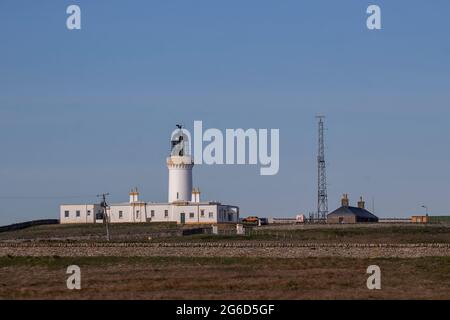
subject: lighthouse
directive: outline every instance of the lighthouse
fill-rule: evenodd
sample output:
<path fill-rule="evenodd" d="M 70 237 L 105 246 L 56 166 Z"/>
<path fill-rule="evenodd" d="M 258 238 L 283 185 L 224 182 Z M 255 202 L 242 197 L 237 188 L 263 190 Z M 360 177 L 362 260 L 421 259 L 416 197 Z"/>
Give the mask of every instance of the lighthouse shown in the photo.
<path fill-rule="evenodd" d="M 217 201 L 200 201 L 200 188 L 193 188 L 193 174 L 194 160 L 190 148 L 191 136 L 188 130 L 184 129 L 181 125 L 177 125 L 177 129 L 173 131 L 170 140 L 170 153 L 168 157 L 165 156 L 169 175 L 168 184 L 168 202 L 141 201 L 138 188 L 133 188 L 129 194 L 129 202 L 109 203 L 107 209 L 108 223 L 126 223 L 175 222 L 182 225 L 187 224 L 209 224 L 228 223 L 235 224 L 239 222 L 239 207 L 232 205 L 223 204 Z M 103 208 L 101 204 L 61 204 L 60 209 L 60 223 L 103 223 Z"/>
<path fill-rule="evenodd" d="M 189 137 L 184 133 L 181 125 L 177 125 L 178 129 L 172 134 L 170 148 L 171 148 L 170 155 L 166 161 L 169 172 L 168 195 L 168 203 L 179 202 L 190 202 L 192 199 L 192 190 L 193 186 L 192 171 L 194 164 L 194 162 L 189 149 Z"/>

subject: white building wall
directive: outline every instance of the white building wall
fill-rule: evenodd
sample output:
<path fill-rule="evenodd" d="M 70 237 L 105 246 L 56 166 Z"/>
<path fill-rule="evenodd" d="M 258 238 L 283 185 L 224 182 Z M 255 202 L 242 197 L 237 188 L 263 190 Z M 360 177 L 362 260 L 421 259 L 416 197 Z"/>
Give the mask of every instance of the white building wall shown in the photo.
<path fill-rule="evenodd" d="M 218 205 L 187 204 L 183 205 L 171 204 L 147 204 L 147 217 L 151 218 L 150 222 L 174 222 L 181 223 L 183 213 L 184 215 L 184 223 L 188 224 L 201 223 L 218 223 L 217 216 L 218 218 L 217 209 Z"/>
<path fill-rule="evenodd" d="M 156 222 L 173 222 L 182 223 L 182 217 L 184 213 L 184 224 L 202 224 L 225 223 L 237 223 L 239 218 L 239 208 L 226 205 L 203 203 L 169 204 L 147 203 L 135 203 L 111 204 L 107 211 L 110 223 L 133 223 Z M 60 208 L 60 219 L 61 223 L 102 223 L 103 219 L 95 220 L 96 213 L 102 212 L 101 205 L 62 205 Z M 66 218 L 66 210 L 69 214 Z"/>
<path fill-rule="evenodd" d="M 83 204 L 79 205 L 60 205 L 60 224 L 81 223 L 95 223 L 95 217 L 96 213 L 101 212 L 101 208 L 100 205 L 90 204 Z"/>
<path fill-rule="evenodd" d="M 148 207 L 145 203 L 141 202 L 142 203 L 137 202 L 130 204 L 115 204 L 111 205 L 108 211 L 108 215 L 110 223 L 140 223 L 147 222 L 146 211 Z"/>
<path fill-rule="evenodd" d="M 146 213 L 147 205 L 144 203 L 135 202 L 132 206 L 131 210 L 131 214 L 133 218 L 133 222 L 146 222 Z"/>
<path fill-rule="evenodd" d="M 211 204 L 191 203 L 186 205 L 173 205 L 172 208 L 174 220 L 178 223 L 182 223 L 182 216 L 184 213 L 184 223 L 189 224 L 198 224 L 221 223 L 237 223 L 239 219 L 239 208 L 225 205 Z"/>
<path fill-rule="evenodd" d="M 165 222 L 176 221 L 173 216 L 172 209 L 171 211 L 171 206 L 168 204 L 147 204 L 146 210 L 147 214 L 147 221 L 154 222 Z"/>
<path fill-rule="evenodd" d="M 108 211 L 108 214 L 109 222 L 114 223 L 128 223 L 133 222 L 132 217 L 133 219 L 131 212 L 131 207 L 128 203 L 123 205 L 111 205 Z"/>

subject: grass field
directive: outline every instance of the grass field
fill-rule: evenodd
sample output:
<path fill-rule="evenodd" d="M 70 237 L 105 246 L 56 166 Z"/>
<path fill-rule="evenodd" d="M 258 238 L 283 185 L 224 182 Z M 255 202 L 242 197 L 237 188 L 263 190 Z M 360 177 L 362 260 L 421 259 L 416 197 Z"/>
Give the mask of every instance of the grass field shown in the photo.
<path fill-rule="evenodd" d="M 164 224 L 151 223 L 147 224 L 118 224 L 110 226 L 113 241 L 147 241 L 150 236 L 153 242 L 164 241 L 242 241 L 253 240 L 276 241 L 317 242 L 381 243 L 450 243 L 450 225 L 380 225 L 328 226 L 281 226 L 270 228 L 253 228 L 246 236 L 226 235 L 197 235 L 180 237 L 172 234 L 183 227 L 175 224 Z M 38 226 L 17 231 L 0 233 L 0 241 L 20 239 L 31 240 L 55 240 L 76 239 L 80 241 L 104 241 L 105 229 L 103 225 L 49 225 L 47 226 Z M 160 232 L 167 234 L 157 236 Z"/>
<path fill-rule="evenodd" d="M 450 243 L 450 226 L 419 226 L 410 225 L 406 226 L 383 226 L 379 228 L 364 226 L 348 228 L 334 228 L 330 227 L 314 228 L 300 228 L 286 229 L 280 228 L 274 229 L 256 228 L 251 231 L 250 235 L 244 236 L 233 236 L 225 235 L 221 236 L 213 235 L 195 235 L 183 238 L 184 241 L 211 241 L 234 240 L 287 241 L 304 242 L 319 242 L 323 243 L 334 242 L 365 243 Z M 174 237 L 167 239 L 161 239 L 161 241 L 178 241 Z"/>
<path fill-rule="evenodd" d="M 234 257 L 222 257 L 220 250 L 218 256 L 204 257 L 171 256 L 127 257 L 35 257 L 0 256 L 0 299 L 230 299 L 450 299 L 450 256 L 436 257 L 383 258 L 335 257 L 279 258 L 238 256 Z M 246 236 L 226 235 L 210 235 L 176 236 L 170 233 L 179 231 L 181 227 L 174 224 L 125 224 L 111 226 L 111 233 L 114 241 L 123 242 L 131 241 L 176 242 L 280 241 L 318 243 L 450 243 L 450 225 L 380 225 L 326 226 L 282 226 L 255 228 Z M 0 233 L 0 241 L 66 241 L 95 242 L 104 241 L 105 230 L 103 225 L 50 225 L 39 226 L 17 231 Z M 80 266 L 82 274 L 82 291 L 71 291 L 66 288 L 67 267 L 74 264 Z M 373 291 L 366 288 L 367 267 L 374 264 L 381 267 L 382 289 Z M 165 234 L 158 238 L 155 234 Z"/>
<path fill-rule="evenodd" d="M 264 258 L 173 258 L 168 257 L 136 258 L 105 257 L 75 258 L 45 257 L 36 258 L 0 257 L 0 299 L 7 299 L 450 299 L 450 257 L 407 259 L 361 259 L 339 258 L 276 259 Z M 82 287 L 81 291 L 71 291 L 66 288 L 66 267 L 73 264 L 80 266 Z M 366 268 L 373 264 L 380 266 L 382 274 L 381 278 L 382 290 L 368 290 L 366 286 L 367 275 Z"/>
<path fill-rule="evenodd" d="M 0 233 L 0 240 L 21 239 L 33 240 L 38 239 L 67 238 L 79 237 L 86 238 L 90 237 L 95 238 L 105 238 L 105 226 L 102 224 L 63 224 L 61 225 L 48 225 L 36 226 L 20 230 Z M 141 224 L 118 224 L 110 225 L 110 231 L 116 235 L 124 236 L 128 235 L 132 236 L 137 235 L 144 239 L 145 234 L 148 234 L 161 231 L 175 231 L 181 228 L 180 226 L 175 223 L 143 223 Z"/>

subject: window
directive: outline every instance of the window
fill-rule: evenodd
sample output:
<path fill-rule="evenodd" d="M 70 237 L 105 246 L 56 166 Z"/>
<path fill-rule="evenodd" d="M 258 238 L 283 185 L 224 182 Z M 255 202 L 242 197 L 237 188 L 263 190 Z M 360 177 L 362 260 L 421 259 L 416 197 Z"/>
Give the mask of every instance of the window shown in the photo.
<path fill-rule="evenodd" d="M 100 210 L 99 209 L 96 215 L 96 220 L 103 220 L 104 216 L 103 212 Z"/>
<path fill-rule="evenodd" d="M 168 215 L 168 210 L 164 210 L 164 215 L 167 219 Z"/>
<path fill-rule="evenodd" d="M 189 216 L 192 220 L 194 218 L 194 214 L 192 211 L 189 215 Z"/>
<path fill-rule="evenodd" d="M 123 211 L 119 211 L 119 219 L 122 219 L 123 217 Z"/>
<path fill-rule="evenodd" d="M 155 215 L 155 211 L 153 210 L 151 210 L 151 217 L 154 217 Z"/>
<path fill-rule="evenodd" d="M 76 212 L 76 217 L 80 217 L 80 212 L 78 209 Z"/>
<path fill-rule="evenodd" d="M 139 216 L 140 212 L 138 209 L 136 212 L 136 218 L 139 219 Z"/>
<path fill-rule="evenodd" d="M 179 198 L 179 193 L 177 191 L 177 201 Z"/>
<path fill-rule="evenodd" d="M 201 210 L 201 217 L 204 217 L 205 215 L 205 210 Z"/>
<path fill-rule="evenodd" d="M 87 216 L 90 216 L 91 215 L 91 211 L 89 209 L 87 212 Z"/>
<path fill-rule="evenodd" d="M 65 218 L 69 218 L 69 216 L 70 212 L 68 211 L 66 211 L 64 212 Z"/>
<path fill-rule="evenodd" d="M 209 212 L 209 218 L 214 218 L 214 216 L 213 212 Z"/>

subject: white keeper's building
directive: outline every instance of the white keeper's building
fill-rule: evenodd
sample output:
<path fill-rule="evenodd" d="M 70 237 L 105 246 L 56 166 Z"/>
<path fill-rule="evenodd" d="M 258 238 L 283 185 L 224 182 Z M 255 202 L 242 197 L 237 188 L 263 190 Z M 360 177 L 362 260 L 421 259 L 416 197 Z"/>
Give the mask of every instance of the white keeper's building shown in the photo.
<path fill-rule="evenodd" d="M 180 224 L 200 224 L 233 223 L 239 222 L 239 208 L 235 206 L 222 204 L 218 202 L 201 202 L 200 197 L 200 192 L 199 188 L 193 188 L 192 173 L 194 162 L 189 152 L 188 136 L 180 129 L 178 134 L 174 134 L 171 140 L 171 153 L 166 162 L 169 172 L 168 203 L 163 203 L 140 201 L 137 188 L 131 190 L 129 194 L 129 201 L 124 203 L 109 204 L 106 208 L 107 218 L 110 223 L 132 223 L 155 222 L 176 222 Z M 62 204 L 60 208 L 60 224 L 81 223 L 104 223 L 104 209 L 101 204 Z"/>

